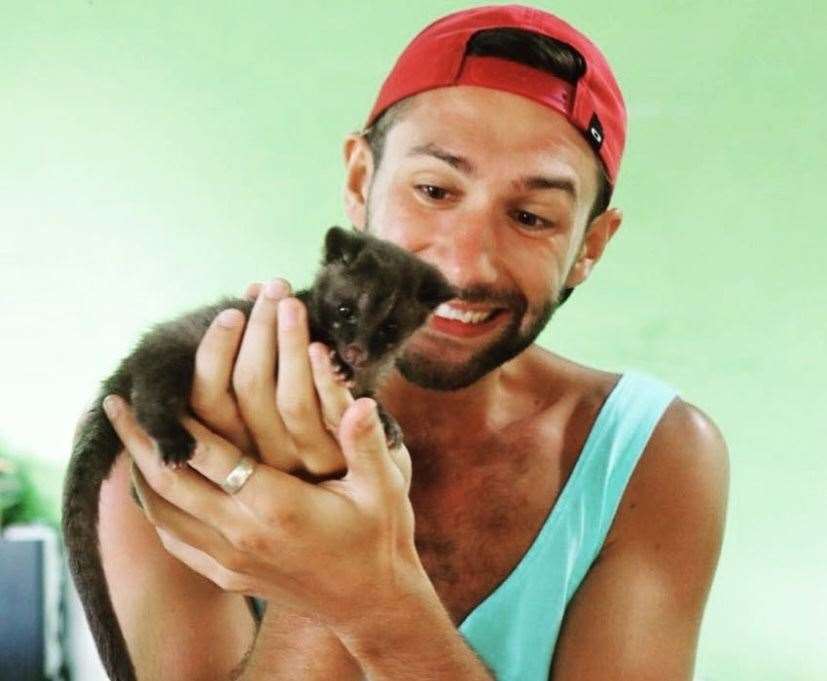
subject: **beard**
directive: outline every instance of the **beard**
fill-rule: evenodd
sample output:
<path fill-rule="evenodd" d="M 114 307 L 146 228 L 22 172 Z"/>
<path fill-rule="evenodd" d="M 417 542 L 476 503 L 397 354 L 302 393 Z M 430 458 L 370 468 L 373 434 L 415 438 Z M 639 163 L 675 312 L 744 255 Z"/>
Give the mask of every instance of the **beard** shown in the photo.
<path fill-rule="evenodd" d="M 516 356 L 531 345 L 550 320 L 554 312 L 568 297 L 574 289 L 566 288 L 531 309 L 524 295 L 518 291 L 502 291 L 483 285 L 459 290 L 458 299 L 471 303 L 483 303 L 506 309 L 511 319 L 498 337 L 461 364 L 447 362 L 417 351 L 412 348 L 404 351 L 396 361 L 396 367 L 407 381 L 426 389 L 445 391 L 458 390 L 469 386 L 494 369 Z M 366 203 L 365 231 L 371 234 L 371 202 L 374 174 Z M 533 319 L 525 332 L 520 329 L 524 318 Z"/>
<path fill-rule="evenodd" d="M 412 348 L 405 350 L 395 364 L 406 380 L 426 389 L 445 391 L 457 390 L 469 386 L 491 371 L 516 356 L 531 345 L 550 320 L 554 312 L 565 299 L 563 294 L 547 299 L 537 306 L 530 308 L 524 296 L 517 291 L 497 291 L 485 285 L 459 291 L 458 298 L 466 302 L 489 304 L 496 307 L 505 308 L 510 320 L 498 337 L 461 364 L 442 360 L 438 357 L 419 352 Z M 521 330 L 522 323 L 525 318 L 532 320 L 526 330 Z"/>

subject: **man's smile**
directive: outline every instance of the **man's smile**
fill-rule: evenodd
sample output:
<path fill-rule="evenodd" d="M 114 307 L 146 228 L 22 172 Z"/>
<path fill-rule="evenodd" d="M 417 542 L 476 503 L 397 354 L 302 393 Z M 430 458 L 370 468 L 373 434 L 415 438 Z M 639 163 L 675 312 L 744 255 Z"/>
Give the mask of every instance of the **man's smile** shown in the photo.
<path fill-rule="evenodd" d="M 507 317 L 508 310 L 504 308 L 478 304 L 470 304 L 459 301 L 452 301 L 440 305 L 432 315 L 428 323 L 428 328 L 450 336 L 459 337 L 471 337 L 483 335 L 500 325 Z"/>

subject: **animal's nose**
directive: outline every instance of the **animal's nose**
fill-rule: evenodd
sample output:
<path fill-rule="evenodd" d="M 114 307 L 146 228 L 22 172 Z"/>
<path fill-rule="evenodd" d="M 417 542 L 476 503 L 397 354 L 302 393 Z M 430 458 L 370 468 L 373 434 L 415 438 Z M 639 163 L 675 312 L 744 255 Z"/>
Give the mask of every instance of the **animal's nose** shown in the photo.
<path fill-rule="evenodd" d="M 352 366 L 359 366 L 364 363 L 367 358 L 367 353 L 363 348 L 356 344 L 351 344 L 346 347 L 342 353 L 344 359 Z"/>

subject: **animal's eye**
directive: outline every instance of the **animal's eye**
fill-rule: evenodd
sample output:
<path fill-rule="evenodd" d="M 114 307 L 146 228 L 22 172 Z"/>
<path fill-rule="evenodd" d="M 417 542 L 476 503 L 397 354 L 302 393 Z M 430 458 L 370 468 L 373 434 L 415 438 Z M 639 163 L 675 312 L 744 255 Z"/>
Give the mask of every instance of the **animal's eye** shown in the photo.
<path fill-rule="evenodd" d="M 380 328 L 380 333 L 385 337 L 394 335 L 398 328 L 397 324 L 393 322 L 385 322 Z"/>
<path fill-rule="evenodd" d="M 340 305 L 338 308 L 338 312 L 342 318 L 347 319 L 352 319 L 354 312 L 350 306 L 346 305 Z"/>

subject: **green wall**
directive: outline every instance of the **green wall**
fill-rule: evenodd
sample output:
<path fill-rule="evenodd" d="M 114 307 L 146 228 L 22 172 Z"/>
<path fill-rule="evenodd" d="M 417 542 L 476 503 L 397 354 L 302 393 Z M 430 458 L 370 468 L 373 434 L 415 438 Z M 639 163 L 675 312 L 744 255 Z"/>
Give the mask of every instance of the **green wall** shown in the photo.
<path fill-rule="evenodd" d="M 406 41 L 428 21 L 461 5 L 455 2 L 303 2 L 288 10 L 279 2 L 0 1 L 0 291 L 3 301 L 0 364 L 0 440 L 9 451 L 63 466 L 75 420 L 97 386 L 147 325 L 265 277 L 282 274 L 300 286 L 309 279 L 323 227 L 341 221 L 341 138 L 362 123 L 385 71 Z M 614 370 L 635 366 L 660 375 L 716 419 L 731 449 L 732 485 L 726 542 L 703 628 L 697 673 L 704 679 L 798 680 L 827 678 L 823 651 L 827 597 L 824 488 L 825 386 L 825 245 L 822 204 L 827 131 L 825 86 L 827 6 L 814 2 L 579 2 L 539 3 L 587 30 L 612 60 L 629 105 L 631 135 L 615 203 L 625 210 L 625 223 L 591 280 L 571 298 L 542 337 L 546 345 L 579 361 Z"/>

